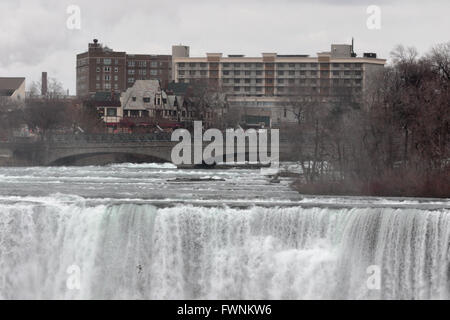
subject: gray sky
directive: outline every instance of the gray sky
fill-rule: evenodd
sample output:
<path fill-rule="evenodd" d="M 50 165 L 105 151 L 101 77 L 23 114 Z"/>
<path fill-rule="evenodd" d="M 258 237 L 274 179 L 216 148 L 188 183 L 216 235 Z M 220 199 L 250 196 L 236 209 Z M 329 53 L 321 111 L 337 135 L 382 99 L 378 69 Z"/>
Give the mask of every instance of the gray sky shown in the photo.
<path fill-rule="evenodd" d="M 226 54 L 240 54 L 260 56 L 261 52 L 276 52 L 282 54 L 306 54 L 315 55 L 318 51 L 328 51 L 331 43 L 350 43 L 351 37 L 355 37 L 355 51 L 360 54 L 364 52 L 377 52 L 380 58 L 388 58 L 391 50 L 396 44 L 413 45 L 423 54 L 435 44 L 449 41 L 450 21 L 448 14 L 450 10 L 450 0 L 421 1 L 417 0 L 318 0 L 183 0 L 129 0 L 125 1 L 85 0 L 0 0 L 0 76 L 26 76 L 28 87 L 33 80 L 39 80 L 42 71 L 47 71 L 50 78 L 57 78 L 71 93 L 75 94 L 75 55 L 87 50 L 87 45 L 94 37 L 115 50 L 121 50 L 129 53 L 170 54 L 172 45 L 180 43 L 191 46 L 191 56 L 203 55 L 207 52 L 222 52 Z M 365 12 L 369 5 L 378 5 L 381 10 L 381 30 L 369 30 L 365 24 L 370 15 Z M 78 5 L 81 10 L 81 30 L 69 30 L 65 24 L 70 15 L 66 13 L 68 5 Z"/>

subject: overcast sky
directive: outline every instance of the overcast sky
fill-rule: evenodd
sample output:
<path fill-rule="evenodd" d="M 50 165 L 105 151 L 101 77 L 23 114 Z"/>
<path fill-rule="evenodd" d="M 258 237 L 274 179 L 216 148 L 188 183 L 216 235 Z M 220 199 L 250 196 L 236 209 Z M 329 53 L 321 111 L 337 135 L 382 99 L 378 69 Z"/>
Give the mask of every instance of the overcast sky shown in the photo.
<path fill-rule="evenodd" d="M 123 1 L 87 0 L 0 0 L 0 76 L 26 76 L 28 86 L 35 80 L 39 80 L 42 71 L 47 71 L 50 78 L 57 78 L 71 94 L 75 94 L 75 68 L 76 54 L 86 51 L 88 43 L 94 38 L 114 49 L 130 53 L 171 54 L 171 45 L 180 43 L 191 46 L 191 56 L 204 56 L 206 52 L 222 52 L 226 54 L 240 54 L 260 56 L 261 52 L 276 52 L 282 54 L 307 54 L 314 55 L 318 52 L 329 50 L 331 43 L 350 43 L 352 35 L 355 39 L 355 51 L 360 54 L 364 52 L 377 52 L 380 58 L 389 58 L 389 53 L 396 44 L 415 46 L 422 54 L 435 44 L 449 41 L 450 20 L 448 16 L 450 9 L 450 0 L 370 0 L 189 0 L 129 0 Z M 369 30 L 365 24 L 370 15 L 366 13 L 368 5 L 378 5 L 381 10 L 381 29 Z M 69 30 L 65 24 L 69 16 L 67 9 L 69 5 L 77 5 L 81 10 L 81 29 Z"/>

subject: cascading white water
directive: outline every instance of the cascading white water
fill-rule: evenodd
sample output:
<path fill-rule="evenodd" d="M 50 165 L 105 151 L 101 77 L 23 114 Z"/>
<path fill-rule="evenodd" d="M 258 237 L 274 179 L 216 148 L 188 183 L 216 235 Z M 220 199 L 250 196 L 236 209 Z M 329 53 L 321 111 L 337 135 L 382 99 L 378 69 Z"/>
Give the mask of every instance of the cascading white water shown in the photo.
<path fill-rule="evenodd" d="M 313 207 L 269 208 L 255 207 L 246 209 L 182 206 L 159 208 L 149 205 L 124 204 L 120 205 L 47 204 L 18 202 L 0 204 L 0 298 L 5 299 L 114 299 L 318 299 L 450 299 L 449 265 L 450 215 L 447 209 L 428 210 L 424 209 L 377 207 L 353 208 Z M 71 275 L 66 271 L 73 265 L 80 266 L 80 290 L 69 290 L 65 282 Z M 374 265 L 380 268 L 381 290 L 369 289 L 367 268 Z"/>

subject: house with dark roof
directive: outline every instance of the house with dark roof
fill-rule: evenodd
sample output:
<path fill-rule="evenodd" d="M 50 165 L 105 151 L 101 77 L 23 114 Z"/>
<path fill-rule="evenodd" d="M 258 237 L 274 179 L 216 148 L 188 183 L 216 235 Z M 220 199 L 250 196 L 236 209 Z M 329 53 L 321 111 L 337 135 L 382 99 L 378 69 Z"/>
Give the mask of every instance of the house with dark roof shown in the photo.
<path fill-rule="evenodd" d="M 24 104 L 25 100 L 25 78 L 21 77 L 0 77 L 0 99 L 6 101 L 10 103 Z"/>

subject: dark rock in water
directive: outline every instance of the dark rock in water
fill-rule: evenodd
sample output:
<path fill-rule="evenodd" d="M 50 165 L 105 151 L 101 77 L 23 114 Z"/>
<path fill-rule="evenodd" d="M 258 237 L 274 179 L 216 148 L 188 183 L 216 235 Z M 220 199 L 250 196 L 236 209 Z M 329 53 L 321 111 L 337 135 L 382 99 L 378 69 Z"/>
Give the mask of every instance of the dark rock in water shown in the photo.
<path fill-rule="evenodd" d="M 272 183 L 277 184 L 281 182 L 281 180 L 277 177 L 279 176 L 277 176 L 273 177 L 270 181 L 270 183 Z"/>

